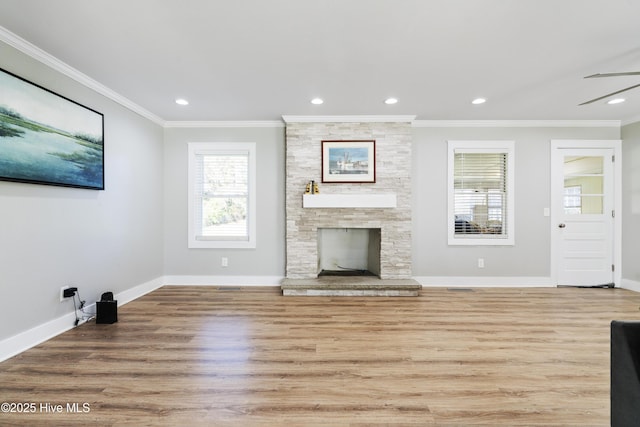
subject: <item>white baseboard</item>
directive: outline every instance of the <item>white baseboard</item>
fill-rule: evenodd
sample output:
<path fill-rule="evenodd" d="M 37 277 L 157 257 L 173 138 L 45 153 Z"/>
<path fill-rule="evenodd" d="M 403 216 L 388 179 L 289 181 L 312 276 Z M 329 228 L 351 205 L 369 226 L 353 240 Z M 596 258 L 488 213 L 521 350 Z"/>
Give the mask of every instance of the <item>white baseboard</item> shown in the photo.
<path fill-rule="evenodd" d="M 456 277 L 446 276 L 418 276 L 413 278 L 420 283 L 423 287 L 555 287 L 550 277 L 493 277 L 461 276 Z"/>
<path fill-rule="evenodd" d="M 0 342 L 0 347 L 2 350 L 0 353 L 0 362 L 8 359 L 28 349 L 52 338 L 64 332 L 73 328 L 76 317 L 75 313 L 73 312 L 47 322 L 8 338 Z"/>
<path fill-rule="evenodd" d="M 69 313 L 8 338 L 0 341 L 0 362 L 8 359 L 39 344 L 52 338 L 73 328 L 76 317 L 75 311 Z M 161 277 L 114 295 L 114 299 L 118 301 L 118 306 L 123 305 L 163 285 L 163 277 Z M 91 313 L 96 313 L 95 303 L 86 306 L 85 311 Z M 81 319 L 80 324 L 84 323 L 88 319 Z"/>
<path fill-rule="evenodd" d="M 121 292 L 114 295 L 114 300 L 117 300 L 119 307 L 159 288 L 164 285 L 164 277 L 162 276 L 160 277 Z"/>
<path fill-rule="evenodd" d="M 284 277 L 280 276 L 230 276 L 188 275 L 178 275 L 174 276 L 164 276 L 164 285 L 180 285 L 187 286 L 191 285 L 204 286 L 275 286 L 280 285 Z"/>
<path fill-rule="evenodd" d="M 622 279 L 621 284 L 621 288 L 637 292 L 640 292 L 640 282 L 629 279 Z"/>
<path fill-rule="evenodd" d="M 555 287 L 550 277 L 489 277 L 461 276 L 457 277 L 443 276 L 419 276 L 412 278 L 425 287 L 546 287 Z M 177 275 L 173 276 L 164 276 L 164 285 L 183 286 L 276 286 L 280 285 L 284 277 L 280 276 L 220 276 L 198 275 Z"/>

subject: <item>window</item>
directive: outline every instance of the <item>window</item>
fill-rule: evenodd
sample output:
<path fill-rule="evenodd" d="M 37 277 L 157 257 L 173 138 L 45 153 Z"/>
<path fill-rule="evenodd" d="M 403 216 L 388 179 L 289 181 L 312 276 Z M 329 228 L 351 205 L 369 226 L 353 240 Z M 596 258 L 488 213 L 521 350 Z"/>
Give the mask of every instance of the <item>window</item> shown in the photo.
<path fill-rule="evenodd" d="M 189 248 L 256 248 L 255 229 L 256 218 L 255 195 L 255 143 L 190 143 L 188 147 L 189 157 Z"/>
<path fill-rule="evenodd" d="M 449 156 L 448 189 L 449 194 L 448 213 L 448 244 L 453 245 L 514 245 L 513 165 L 514 159 L 514 141 L 448 141 Z"/>
<path fill-rule="evenodd" d="M 568 155 L 564 157 L 563 173 L 564 177 L 564 183 L 563 206 L 565 215 L 585 215 L 594 214 L 599 215 L 604 212 L 604 156 L 580 156 Z"/>
<path fill-rule="evenodd" d="M 564 186 L 564 208 L 565 214 L 582 214 L 582 185 Z"/>

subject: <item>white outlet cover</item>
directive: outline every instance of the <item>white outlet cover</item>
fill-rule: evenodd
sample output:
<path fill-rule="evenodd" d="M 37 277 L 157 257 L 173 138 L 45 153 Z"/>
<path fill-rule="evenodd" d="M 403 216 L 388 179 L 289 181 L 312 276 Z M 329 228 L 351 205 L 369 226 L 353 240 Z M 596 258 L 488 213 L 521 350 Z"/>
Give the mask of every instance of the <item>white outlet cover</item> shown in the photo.
<path fill-rule="evenodd" d="M 64 290 L 69 288 L 71 286 L 64 286 L 60 288 L 60 302 L 63 302 L 69 298 L 64 298 Z"/>

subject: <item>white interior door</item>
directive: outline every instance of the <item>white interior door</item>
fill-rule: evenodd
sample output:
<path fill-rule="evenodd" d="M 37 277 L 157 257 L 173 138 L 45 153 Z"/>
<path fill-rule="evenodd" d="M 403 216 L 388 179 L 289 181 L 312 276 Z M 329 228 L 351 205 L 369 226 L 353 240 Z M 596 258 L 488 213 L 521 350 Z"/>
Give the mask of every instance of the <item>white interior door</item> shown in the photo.
<path fill-rule="evenodd" d="M 552 243 L 552 267 L 555 263 L 555 280 L 557 285 L 590 286 L 610 284 L 614 283 L 615 194 L 614 163 L 615 148 L 568 148 L 554 147 L 552 151 L 552 216 L 551 221 Z"/>

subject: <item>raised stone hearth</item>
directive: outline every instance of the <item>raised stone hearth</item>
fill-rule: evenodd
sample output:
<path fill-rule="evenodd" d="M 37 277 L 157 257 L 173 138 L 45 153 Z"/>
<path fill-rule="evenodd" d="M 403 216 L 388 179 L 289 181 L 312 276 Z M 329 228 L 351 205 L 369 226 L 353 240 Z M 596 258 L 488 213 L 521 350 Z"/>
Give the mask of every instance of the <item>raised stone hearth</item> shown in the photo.
<path fill-rule="evenodd" d="M 392 279 L 384 280 L 374 277 L 356 277 L 322 276 L 315 279 L 285 279 L 282 283 L 281 288 L 284 296 L 386 296 L 390 297 L 395 296 L 418 296 L 422 286 L 416 281 L 412 279 Z"/>

